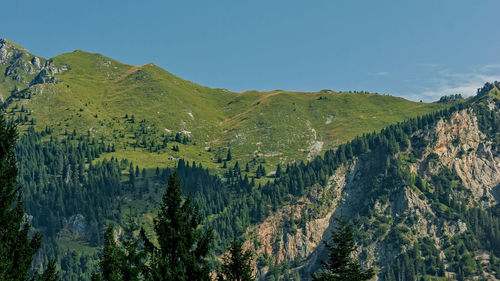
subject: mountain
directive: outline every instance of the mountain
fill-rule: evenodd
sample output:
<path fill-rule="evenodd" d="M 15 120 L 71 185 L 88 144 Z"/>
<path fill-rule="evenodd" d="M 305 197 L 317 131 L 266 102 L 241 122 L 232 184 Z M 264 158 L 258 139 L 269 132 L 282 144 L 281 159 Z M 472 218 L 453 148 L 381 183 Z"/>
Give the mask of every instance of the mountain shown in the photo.
<path fill-rule="evenodd" d="M 353 156 L 334 169 L 325 183 L 312 185 L 305 195 L 297 198 L 270 215 L 261 223 L 251 227 L 246 231 L 247 247 L 252 248 L 261 258 L 257 266 L 262 280 L 271 276 L 278 278 L 307 280 L 320 266 L 319 260 L 326 260 L 327 254 L 322 242 L 328 240 L 335 225 L 333 218 L 340 216 L 352 222 L 356 226 L 360 258 L 378 269 L 378 280 L 500 280 L 500 219 L 499 215 L 500 185 L 500 82 L 492 84 L 486 84 L 473 99 L 450 110 L 413 119 L 385 128 L 378 134 L 364 138 L 370 148 L 356 149 L 363 139 L 346 144 L 356 151 Z"/>
<path fill-rule="evenodd" d="M 106 156 L 131 159 L 142 167 L 174 166 L 178 158 L 195 161 L 213 169 L 222 167 L 222 163 L 217 163 L 218 158 L 224 159 L 229 148 L 234 160 L 244 163 L 262 163 L 268 171 L 273 171 L 277 163 L 285 164 L 293 161 L 310 159 L 359 135 L 372 132 L 394 123 L 443 108 L 442 103 L 416 103 L 392 96 L 357 92 L 335 92 L 328 90 L 310 93 L 277 90 L 268 92 L 250 91 L 237 93 L 226 90 L 204 87 L 182 79 L 150 63 L 140 66 L 127 65 L 101 55 L 78 51 L 63 54 L 47 60 L 33 55 L 23 48 L 3 38 L 0 42 L 0 71 L 5 74 L 0 79 L 0 94 L 6 101 L 4 108 L 16 118 L 26 116 L 19 108 L 29 113 L 29 120 L 36 119 L 36 129 L 44 129 L 48 125 L 58 136 L 75 131 L 76 135 L 90 135 L 98 139 L 104 137 L 106 142 L 114 144 L 117 151 Z M 173 139 L 177 133 L 190 139 L 187 144 L 179 144 L 179 153 L 162 144 L 169 134 Z"/>
<path fill-rule="evenodd" d="M 44 247 L 36 259 L 36 266 L 43 266 L 55 256 L 65 280 L 88 280 L 94 268 L 106 224 L 121 225 L 126 214 L 133 214 L 139 224 L 149 231 L 168 177 L 176 166 L 185 194 L 191 193 L 206 220 L 205 225 L 214 228 L 214 255 L 220 255 L 233 237 L 245 238 L 245 247 L 255 250 L 260 280 L 309 280 L 310 274 L 318 270 L 326 253 L 321 241 L 328 240 L 334 217 L 342 216 L 356 225 L 360 259 L 377 268 L 379 280 L 432 280 L 481 278 L 494 281 L 500 271 L 498 204 L 499 168 L 499 83 L 487 84 L 474 97 L 464 100 L 451 97 L 435 103 L 418 103 L 391 96 L 361 92 L 336 92 L 328 90 L 306 93 L 279 90 L 267 92 L 249 91 L 239 93 L 201 86 L 182 79 L 152 64 L 137 66 L 127 65 L 101 55 L 78 51 L 44 59 L 3 38 L 0 42 L 0 92 L 3 112 L 18 124 L 21 134 L 16 150 L 25 205 L 31 222 L 44 236 Z"/>

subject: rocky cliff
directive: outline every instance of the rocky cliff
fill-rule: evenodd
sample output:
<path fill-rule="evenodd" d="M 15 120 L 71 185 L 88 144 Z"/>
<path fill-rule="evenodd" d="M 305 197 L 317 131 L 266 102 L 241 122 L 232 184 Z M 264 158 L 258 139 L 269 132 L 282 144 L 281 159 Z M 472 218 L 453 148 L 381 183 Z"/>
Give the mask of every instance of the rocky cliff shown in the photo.
<path fill-rule="evenodd" d="M 400 151 L 389 158 L 380 157 L 373 152 L 354 158 L 337 170 L 325 186 L 316 185 L 311 187 L 307 195 L 274 212 L 262 223 L 249 229 L 246 234 L 247 240 L 246 246 L 253 249 L 259 258 L 256 264 L 260 281 L 275 278 L 306 280 L 320 267 L 319 260 L 328 257 L 322 241 L 328 241 L 335 226 L 334 217 L 341 216 L 351 221 L 358 230 L 359 256 L 367 265 L 377 267 L 379 280 L 389 280 L 388 268 L 402 256 L 424 242 L 434 247 L 442 266 L 441 273 L 452 279 L 458 279 L 463 272 L 454 271 L 453 257 L 446 255 L 451 251 L 449 243 L 472 231 L 473 223 L 468 222 L 464 216 L 456 215 L 453 210 L 487 209 L 497 206 L 500 193 L 500 155 L 498 149 L 498 131 L 497 122 L 484 122 L 485 115 L 495 119 L 499 116 L 498 99 L 488 97 L 479 102 L 471 102 L 472 106 L 453 112 L 449 118 L 441 118 L 432 124 L 413 133 Z M 478 250 L 473 253 L 474 259 L 483 265 L 473 276 L 495 280 L 494 271 L 488 270 L 489 254 L 492 249 L 485 245 L 479 245 Z M 393 163 L 402 174 L 401 178 L 389 175 L 386 165 L 388 161 Z"/>

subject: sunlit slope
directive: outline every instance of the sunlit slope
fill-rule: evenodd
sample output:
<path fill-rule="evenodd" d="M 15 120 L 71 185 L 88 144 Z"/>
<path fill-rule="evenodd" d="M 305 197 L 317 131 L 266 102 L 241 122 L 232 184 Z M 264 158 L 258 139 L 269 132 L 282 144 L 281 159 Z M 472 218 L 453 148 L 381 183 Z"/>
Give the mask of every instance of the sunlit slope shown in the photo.
<path fill-rule="evenodd" d="M 250 162 L 250 169 L 262 163 L 270 172 L 277 163 L 309 158 L 359 135 L 381 129 L 387 125 L 442 108 L 442 104 L 413 102 L 400 98 L 386 95 L 344 92 L 340 93 L 327 90 L 313 93 L 295 92 L 277 90 L 269 92 L 249 91 L 237 93 L 226 90 L 204 87 L 180 78 L 152 64 L 137 66 L 127 65 L 101 55 L 78 51 L 60 55 L 50 60 L 52 66 L 67 70 L 54 74 L 58 82 L 33 85 L 25 90 L 33 93 L 30 99 L 13 99 L 10 106 L 22 105 L 29 109 L 37 127 L 43 129 L 48 126 L 57 133 L 63 134 L 90 135 L 115 145 L 116 151 L 108 155 L 122 158 L 126 157 L 141 165 L 147 167 L 174 165 L 178 157 L 199 162 L 210 168 L 222 167 L 223 163 L 216 163 L 218 158 L 225 159 L 228 148 L 232 151 L 233 161 Z M 152 141 L 156 146 L 167 136 L 177 133 L 189 138 L 189 144 L 178 143 L 179 151 L 172 150 L 173 144 L 169 143 L 166 148 L 154 150 L 148 148 Z"/>
<path fill-rule="evenodd" d="M 275 91 L 266 93 L 258 92 L 246 92 L 235 95 L 226 107 L 230 109 L 235 109 L 238 113 L 233 115 L 221 124 L 225 131 L 221 139 L 230 143 L 242 154 L 251 152 L 251 156 L 256 155 L 267 157 L 273 156 L 286 162 L 295 159 L 302 159 L 312 156 L 312 152 L 331 148 L 364 133 L 379 130 L 389 124 L 394 123 L 440 108 L 439 104 L 416 103 L 404 99 L 386 95 L 324 91 L 313 93 Z"/>

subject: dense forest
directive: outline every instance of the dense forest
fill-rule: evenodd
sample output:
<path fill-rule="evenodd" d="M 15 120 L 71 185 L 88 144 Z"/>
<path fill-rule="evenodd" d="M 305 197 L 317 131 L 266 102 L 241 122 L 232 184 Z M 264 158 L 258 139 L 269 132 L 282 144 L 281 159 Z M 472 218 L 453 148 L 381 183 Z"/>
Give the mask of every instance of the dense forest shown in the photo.
<path fill-rule="evenodd" d="M 309 188 L 315 185 L 326 186 L 329 177 L 340 167 L 353 158 L 368 158 L 378 163 L 370 173 L 362 176 L 373 183 L 372 192 L 366 194 L 367 200 L 388 199 L 394 188 L 403 185 L 418 188 L 431 200 L 433 210 L 444 217 L 458 217 L 469 226 L 466 232 L 452 238 L 444 248 L 449 266 L 446 270 L 455 274 L 458 280 L 465 280 L 483 271 L 494 272 L 500 279 L 500 252 L 493 250 L 486 270 L 474 260 L 474 254 L 481 248 L 500 249 L 500 223 L 498 206 L 486 208 L 471 207 L 447 195 L 451 189 L 468 194 L 453 170 L 443 169 L 428 183 L 411 173 L 405 164 L 402 155 L 410 159 L 419 158 L 419 149 L 426 146 L 425 140 L 419 139 L 416 133 L 426 130 L 440 120 L 446 120 L 459 110 L 471 110 L 476 115 L 482 132 L 494 141 L 495 148 L 500 144 L 499 130 L 500 118 L 498 111 L 489 110 L 485 99 L 494 85 L 487 83 L 473 99 L 464 101 L 459 97 L 446 98 L 444 102 L 455 102 L 450 108 L 392 125 L 378 132 L 363 135 L 307 162 L 302 161 L 277 166 L 275 175 L 267 177 L 263 167 L 259 166 L 255 175 L 248 171 L 248 163 L 239 163 L 231 159 L 230 150 L 225 160 L 225 174 L 221 177 L 198 164 L 179 160 L 176 169 L 184 197 L 188 195 L 199 208 L 199 215 L 206 219 L 201 225 L 202 229 L 213 229 L 213 239 L 209 245 L 215 250 L 208 255 L 212 263 L 215 255 L 222 255 L 235 237 L 241 237 L 249 226 L 262 222 L 269 214 L 307 194 Z M 126 221 L 125 214 L 140 211 L 154 214 L 161 205 L 161 196 L 175 169 L 159 167 L 154 170 L 145 170 L 126 159 L 101 159 L 102 154 L 113 150 L 113 144 L 104 140 L 68 133 L 62 137 L 52 135 L 50 127 L 40 132 L 31 127 L 18 140 L 15 150 L 19 169 L 18 182 L 23 188 L 23 199 L 33 227 L 43 235 L 43 250 L 34 257 L 36 268 L 46 268 L 52 258 L 59 264 L 62 280 L 89 280 L 102 255 L 97 252 L 77 252 L 60 247 L 56 242 L 62 235 L 72 235 L 94 247 L 109 244 L 109 224 L 125 229 Z M 420 276 L 445 276 L 445 266 L 435 246 L 425 238 L 421 238 L 383 270 L 385 280 L 416 280 Z M 359 214 L 353 223 L 357 225 L 374 225 L 373 217 L 378 225 L 387 224 L 382 217 L 378 217 L 372 208 L 359 209 Z M 400 247 L 409 243 L 403 234 L 409 229 L 398 227 L 389 230 L 394 244 Z M 354 234 L 359 245 L 363 245 L 365 237 L 361 231 Z M 142 227 L 151 229 L 152 225 L 135 218 Z M 12 123 L 27 122 L 26 118 L 16 118 Z M 297 222 L 296 227 L 303 227 L 303 222 Z M 411 218 L 407 218 L 407 224 L 411 226 Z"/>
<path fill-rule="evenodd" d="M 157 215 L 153 221 L 155 234 L 154 238 L 149 238 L 144 228 L 139 228 L 130 213 L 123 227 L 123 234 L 116 241 L 113 226 L 109 223 L 104 233 L 103 248 L 98 260 L 97 266 L 88 269 L 92 272 L 90 279 L 94 281 L 145 280 L 210 280 L 214 278 L 220 281 L 228 280 L 250 281 L 255 279 L 252 263 L 254 257 L 250 250 L 243 250 L 242 243 L 234 237 L 222 259 L 222 263 L 214 273 L 208 257 L 212 250 L 213 230 L 209 227 L 200 227 L 204 219 L 200 214 L 198 204 L 194 202 L 190 190 L 188 196 L 184 197 L 177 169 L 169 175 L 167 188 L 163 195 Z M 22 198 L 22 187 L 17 182 L 17 167 L 14 147 L 17 135 L 16 126 L 12 123 L 7 123 L 0 115 L 0 200 L 0 220 L 2 227 L 0 234 L 0 276 L 2 280 L 60 281 L 55 259 L 50 260 L 41 274 L 31 268 L 33 255 L 38 251 L 41 245 L 41 235 L 37 232 L 30 231 L 31 225 L 25 214 Z M 336 235 L 332 247 L 332 257 L 321 276 L 314 276 L 315 280 L 367 280 L 374 275 L 372 268 L 364 271 L 356 260 L 351 260 L 350 255 L 355 249 L 352 226 L 342 221 L 343 226 Z M 73 174 L 68 170 L 61 169 L 58 174 L 67 175 L 64 181 L 68 185 L 72 174 L 76 182 L 78 175 Z M 133 176 L 135 172 L 131 167 L 129 182 L 133 189 L 135 185 Z M 76 277 L 65 270 L 63 279 Z M 336 262 L 336 258 L 341 258 L 344 262 L 340 263 Z M 93 167 L 89 156 L 89 168 Z M 103 170 L 115 168 L 111 165 Z M 57 225 L 46 225 L 46 229 Z M 87 175 L 92 176 L 90 168 Z M 45 230 L 49 235 L 54 233 Z M 61 268 L 65 265 L 61 260 Z M 79 177 L 85 177 L 82 172 Z M 179 166 L 184 167 L 181 161 Z M 81 275 L 77 278 L 86 277 Z"/>

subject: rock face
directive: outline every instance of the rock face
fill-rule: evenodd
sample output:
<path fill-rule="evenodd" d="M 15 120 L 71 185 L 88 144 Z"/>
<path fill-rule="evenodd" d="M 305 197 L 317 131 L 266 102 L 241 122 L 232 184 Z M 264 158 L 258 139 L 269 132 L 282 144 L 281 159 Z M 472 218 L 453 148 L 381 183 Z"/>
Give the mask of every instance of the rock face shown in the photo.
<path fill-rule="evenodd" d="M 30 86 L 37 85 L 35 84 L 53 83 L 57 83 L 58 81 L 58 79 L 51 75 L 49 71 L 47 69 L 43 69 L 30 83 Z"/>
<path fill-rule="evenodd" d="M 12 56 L 12 52 L 9 52 L 6 47 L 6 42 L 4 39 L 0 39 L 0 63 L 2 64 L 6 63 L 7 60 Z"/>
<path fill-rule="evenodd" d="M 290 264 L 291 276 L 300 276 L 300 280 L 310 280 L 310 276 L 319 268 L 319 261 L 326 258 L 327 254 L 322 242 L 329 239 L 335 226 L 334 218 L 340 215 L 349 220 L 356 218 L 362 208 L 367 207 L 392 225 L 376 223 L 375 227 L 373 221 L 366 221 L 357 227 L 365 238 L 360 246 L 359 257 L 368 264 L 379 268 L 378 280 L 382 278 L 385 268 L 380 265 L 391 264 L 399 254 L 403 253 L 412 247 L 413 242 L 422 237 L 429 237 L 441 254 L 441 259 L 446 260 L 442 247 L 449 238 L 467 232 L 468 226 L 462 219 L 444 217 L 436 213 L 430 202 L 419 189 L 397 182 L 388 198 L 372 201 L 365 198 L 372 187 L 372 182 L 366 180 L 366 176 L 378 163 L 374 159 L 361 157 L 338 169 L 325 186 L 314 185 L 306 196 L 272 214 L 262 223 L 249 229 L 246 234 L 247 239 L 246 248 L 252 248 L 259 257 L 268 262 L 256 264 L 260 281 L 265 279 L 270 269 L 269 264 Z M 429 182 L 440 170 L 445 168 L 456 172 L 462 184 L 472 196 L 467 197 L 463 192 L 449 190 L 449 196 L 465 202 L 470 206 L 480 206 L 484 208 L 498 204 L 500 192 L 500 155 L 495 144 L 481 130 L 474 110 L 471 108 L 455 112 L 448 120 L 439 120 L 433 127 L 418 131 L 412 138 L 408 150 L 412 150 L 412 143 L 424 142 L 426 146 L 418 148 L 420 157 L 409 165 L 409 170 L 425 182 Z M 391 242 L 391 236 L 395 228 L 403 229 L 404 240 L 408 241 L 402 245 Z M 494 112 L 499 110 L 493 103 L 488 108 Z"/>
<path fill-rule="evenodd" d="M 31 61 L 31 62 L 34 66 L 35 68 L 40 69 L 41 69 L 42 66 L 39 58 L 38 57 L 34 57 Z"/>
<path fill-rule="evenodd" d="M 51 83 L 57 83 L 58 79 L 54 75 L 68 70 L 67 66 L 62 66 L 56 67 L 51 60 L 47 60 L 33 55 L 25 49 L 14 44 L 5 39 L 0 39 L 0 70 L 3 70 L 4 79 L 14 81 L 17 88 L 24 89 L 38 84 Z"/>
<path fill-rule="evenodd" d="M 434 136 L 436 140 L 435 144 L 429 150 L 437 154 L 441 163 L 447 167 L 456 171 L 465 186 L 472 191 L 475 200 L 487 206 L 498 204 L 499 200 L 498 187 L 500 183 L 500 155 L 492 146 L 492 141 L 487 138 L 480 130 L 478 125 L 477 118 L 472 110 L 464 110 L 457 113 L 451 118 L 450 122 L 439 121 L 435 129 Z M 490 110 L 496 110 L 496 107 L 490 107 Z"/>
<path fill-rule="evenodd" d="M 84 233 L 87 229 L 87 224 L 84 216 L 80 214 L 78 214 L 72 216 L 66 220 L 64 222 L 66 226 L 70 228 L 70 229 L 79 233 Z"/>
<path fill-rule="evenodd" d="M 279 263 L 286 261 L 291 261 L 308 257 L 320 247 L 326 231 L 329 227 L 331 218 L 339 203 L 342 188 L 346 185 L 347 167 L 338 170 L 336 174 L 330 177 L 327 186 L 323 188 L 319 186 L 312 187 L 308 195 L 300 199 L 295 203 L 285 207 L 271 215 L 261 224 L 248 230 L 246 235 L 249 239 L 244 246 L 251 249 L 253 244 L 257 241 L 260 245 L 256 250 L 256 255 L 273 257 Z M 268 270 L 268 267 L 258 269 L 262 278 Z"/>

